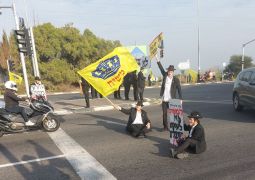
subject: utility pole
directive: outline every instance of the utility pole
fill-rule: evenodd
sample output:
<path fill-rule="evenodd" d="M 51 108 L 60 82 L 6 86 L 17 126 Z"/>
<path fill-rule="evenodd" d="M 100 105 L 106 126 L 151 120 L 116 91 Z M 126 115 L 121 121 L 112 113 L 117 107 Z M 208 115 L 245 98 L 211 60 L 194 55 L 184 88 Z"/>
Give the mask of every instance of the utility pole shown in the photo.
<path fill-rule="evenodd" d="M 198 68 L 197 81 L 199 84 L 200 80 L 200 69 L 201 71 L 200 66 L 200 33 L 199 18 L 199 0 L 197 0 L 197 26 L 198 40 L 198 48 L 197 46 L 198 50 Z"/>

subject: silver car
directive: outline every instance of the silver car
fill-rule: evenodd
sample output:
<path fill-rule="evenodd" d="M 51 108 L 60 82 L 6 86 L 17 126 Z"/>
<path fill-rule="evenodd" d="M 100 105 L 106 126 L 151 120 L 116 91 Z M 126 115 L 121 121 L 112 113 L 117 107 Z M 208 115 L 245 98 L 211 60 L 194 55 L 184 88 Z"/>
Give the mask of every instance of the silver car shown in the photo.
<path fill-rule="evenodd" d="M 237 111 L 241 111 L 245 107 L 255 108 L 255 67 L 251 68 L 249 68 L 244 70 L 239 73 L 235 81 L 233 91 L 233 105 L 235 110 Z"/>

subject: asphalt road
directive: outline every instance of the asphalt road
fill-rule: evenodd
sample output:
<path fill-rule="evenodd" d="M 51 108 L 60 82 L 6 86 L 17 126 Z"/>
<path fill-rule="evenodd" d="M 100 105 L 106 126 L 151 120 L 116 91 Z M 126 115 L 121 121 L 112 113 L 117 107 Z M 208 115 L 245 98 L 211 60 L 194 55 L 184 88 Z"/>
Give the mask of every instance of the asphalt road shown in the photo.
<path fill-rule="evenodd" d="M 201 122 L 205 129 L 208 148 L 203 154 L 196 155 L 192 154 L 188 159 L 183 160 L 173 159 L 169 157 L 169 132 L 162 132 L 162 114 L 160 104 L 143 108 L 147 111 L 152 122 L 153 129 L 147 138 L 142 138 L 136 139 L 127 135 L 125 131 L 125 126 L 128 117 L 120 112 L 114 110 L 83 114 L 75 114 L 58 117 L 62 120 L 61 128 L 76 142 L 92 156 L 117 179 L 197 179 L 254 179 L 255 169 L 255 146 L 254 142 L 255 136 L 254 132 L 255 126 L 255 110 L 246 110 L 241 113 L 234 112 L 232 107 L 231 96 L 233 84 L 211 84 L 205 85 L 191 86 L 183 88 L 184 104 L 184 110 L 186 114 L 194 110 L 200 111 L 204 117 Z M 61 150 L 57 146 L 47 133 L 39 131 L 5 136 L 1 138 L 0 150 L 1 154 L 0 159 L 0 179 L 29 179 L 33 180 L 40 179 L 80 179 L 76 172 L 75 168 L 70 164 Z M 158 98 L 159 89 L 148 89 L 145 96 L 152 98 Z M 71 94 L 65 98 L 72 98 Z M 72 146 L 68 149 L 72 152 Z"/>

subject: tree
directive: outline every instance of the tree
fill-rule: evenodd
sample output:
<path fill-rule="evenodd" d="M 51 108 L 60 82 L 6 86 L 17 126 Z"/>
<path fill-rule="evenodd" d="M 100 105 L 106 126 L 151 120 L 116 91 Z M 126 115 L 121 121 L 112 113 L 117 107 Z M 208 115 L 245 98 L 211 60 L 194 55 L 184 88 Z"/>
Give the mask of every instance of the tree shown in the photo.
<path fill-rule="evenodd" d="M 234 55 L 230 57 L 230 59 L 229 66 L 228 64 L 224 70 L 224 72 L 230 72 L 234 73 L 234 77 L 235 76 L 241 71 L 241 67 L 242 55 Z M 248 68 L 254 66 L 252 63 L 252 58 L 248 56 L 244 56 L 244 68 Z"/>

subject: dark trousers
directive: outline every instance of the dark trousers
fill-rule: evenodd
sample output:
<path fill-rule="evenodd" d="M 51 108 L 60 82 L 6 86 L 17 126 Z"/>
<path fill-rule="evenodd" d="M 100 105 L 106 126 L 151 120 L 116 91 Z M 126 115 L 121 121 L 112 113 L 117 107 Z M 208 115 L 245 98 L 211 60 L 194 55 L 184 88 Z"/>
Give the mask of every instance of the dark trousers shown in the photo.
<path fill-rule="evenodd" d="M 138 100 L 144 101 L 143 100 L 144 87 L 139 87 L 138 90 Z"/>
<path fill-rule="evenodd" d="M 181 145 L 180 144 L 176 150 L 177 152 L 177 154 L 184 152 L 184 149 L 185 151 L 188 147 L 189 149 L 190 150 L 195 151 L 196 146 L 198 142 L 199 141 L 189 138 L 188 138 L 185 140 L 184 141 Z"/>
<path fill-rule="evenodd" d="M 167 111 L 169 107 L 169 103 L 167 102 L 162 102 L 163 117 L 163 125 L 164 129 L 167 129 L 168 128 L 167 123 L 168 123 L 167 120 Z"/>
<path fill-rule="evenodd" d="M 17 106 L 10 108 L 6 108 L 7 111 L 13 113 L 21 114 L 25 122 L 29 121 L 28 120 L 28 117 L 24 107 L 18 106 Z"/>
<path fill-rule="evenodd" d="M 143 124 L 131 124 L 128 128 L 127 126 L 127 130 L 132 136 L 137 137 L 141 134 L 145 135 L 143 134 L 147 133 L 146 128 L 147 127 Z"/>
<path fill-rule="evenodd" d="M 120 92 L 120 86 L 119 89 L 116 91 L 114 91 L 114 98 L 117 99 L 121 99 Z"/>
<path fill-rule="evenodd" d="M 137 83 L 136 82 L 134 83 L 127 83 L 124 85 L 125 89 L 124 91 L 125 95 L 125 99 L 128 100 L 129 98 L 129 93 L 131 85 L 133 86 L 134 99 L 136 102 L 138 98 L 138 94 L 137 90 L 138 88 L 137 87 Z"/>
<path fill-rule="evenodd" d="M 86 107 L 90 107 L 89 96 L 89 91 L 87 90 L 83 90 L 83 94 L 85 99 L 86 105 Z"/>

